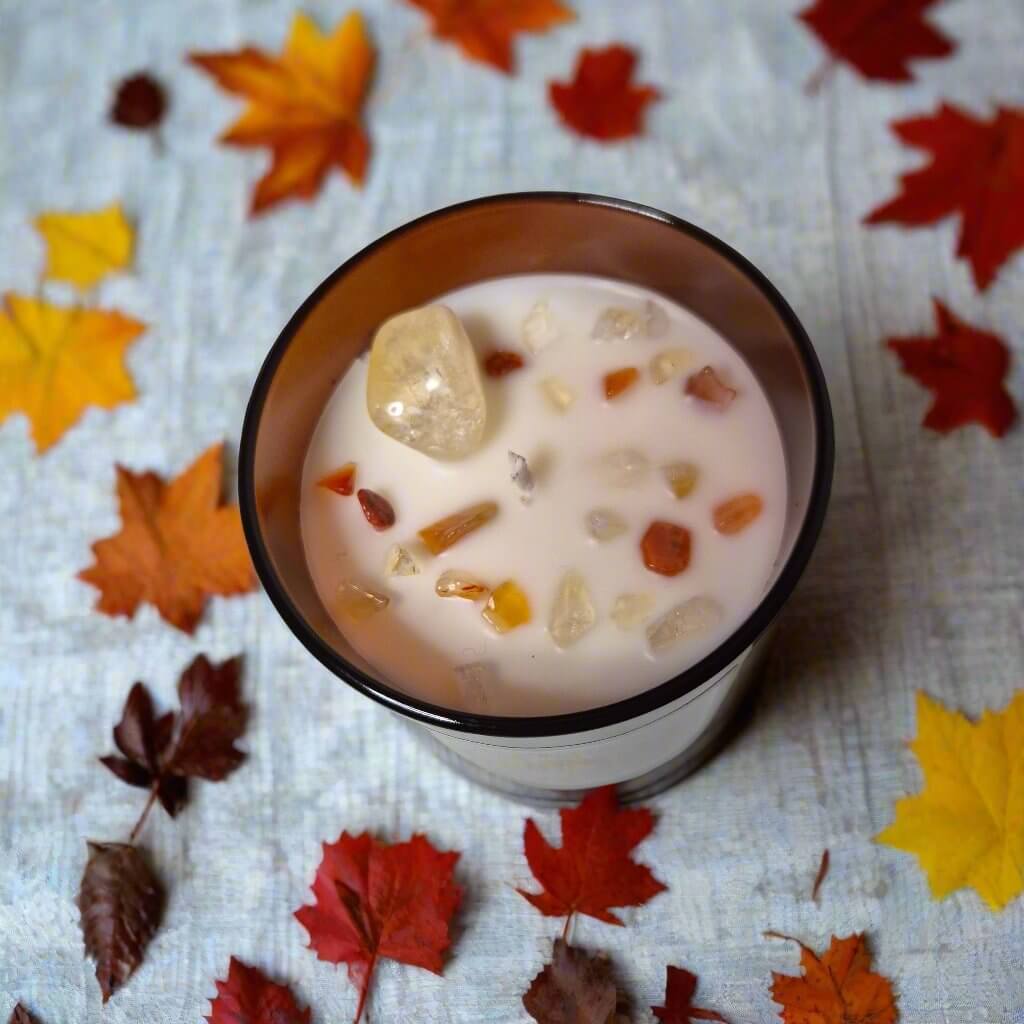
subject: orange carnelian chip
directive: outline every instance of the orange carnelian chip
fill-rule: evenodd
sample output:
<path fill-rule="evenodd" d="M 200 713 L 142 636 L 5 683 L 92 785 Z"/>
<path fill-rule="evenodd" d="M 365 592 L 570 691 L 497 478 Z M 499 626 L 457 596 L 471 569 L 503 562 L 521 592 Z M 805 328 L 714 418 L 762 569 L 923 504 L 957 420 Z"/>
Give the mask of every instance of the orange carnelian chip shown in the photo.
<path fill-rule="evenodd" d="M 741 532 L 758 518 L 763 510 L 764 504 L 762 499 L 758 494 L 750 492 L 738 495 L 719 504 L 713 510 L 713 521 L 715 529 L 720 533 L 730 535 Z"/>
<path fill-rule="evenodd" d="M 684 393 L 708 404 L 724 410 L 730 405 L 737 395 L 736 390 L 726 385 L 711 366 L 705 366 L 698 372 L 688 377 L 684 385 Z"/>
<path fill-rule="evenodd" d="M 337 494 L 344 496 L 349 496 L 353 494 L 356 471 L 356 463 L 349 462 L 334 472 L 326 475 L 317 482 L 318 486 L 323 487 Z"/>
<path fill-rule="evenodd" d="M 652 571 L 667 576 L 674 576 L 684 571 L 689 565 L 691 554 L 691 534 L 687 528 L 670 522 L 655 520 L 648 528 L 641 541 L 641 550 L 645 566 Z"/>
<path fill-rule="evenodd" d="M 484 362 L 484 369 L 486 374 L 491 377 L 502 377 L 523 367 L 524 361 L 520 355 L 514 352 L 506 350 L 499 350 L 491 353 Z"/>
<path fill-rule="evenodd" d="M 383 497 L 370 489 L 361 489 L 356 493 L 365 518 L 376 531 L 383 531 L 394 525 L 396 517 L 392 505 Z"/>
<path fill-rule="evenodd" d="M 620 395 L 635 384 L 639 376 L 637 367 L 630 366 L 613 371 L 605 375 L 603 379 L 605 397 L 610 400 Z"/>
<path fill-rule="evenodd" d="M 497 514 L 498 508 L 496 502 L 489 501 L 476 504 L 435 522 L 417 532 L 431 554 L 437 555 L 451 547 L 465 536 L 489 522 Z"/>

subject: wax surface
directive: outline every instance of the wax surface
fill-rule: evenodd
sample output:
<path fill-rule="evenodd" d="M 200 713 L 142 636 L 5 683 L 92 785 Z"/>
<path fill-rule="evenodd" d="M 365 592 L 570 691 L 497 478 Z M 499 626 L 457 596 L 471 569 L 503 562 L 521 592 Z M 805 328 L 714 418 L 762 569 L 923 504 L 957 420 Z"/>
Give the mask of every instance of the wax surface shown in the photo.
<path fill-rule="evenodd" d="M 497 348 L 520 352 L 527 366 L 504 377 L 485 380 L 489 417 L 481 449 L 457 462 L 436 461 L 389 438 L 375 427 L 366 412 L 366 357 L 353 364 L 326 406 L 307 453 L 302 486 L 301 525 L 307 560 L 321 599 L 353 646 L 392 686 L 433 703 L 502 715 L 555 714 L 611 703 L 660 684 L 706 655 L 753 611 L 773 574 L 785 523 L 786 481 L 782 445 L 771 408 L 744 360 L 702 320 L 652 292 L 602 279 L 565 275 L 526 275 L 487 281 L 438 298 L 459 314 L 481 358 Z M 609 617 L 615 598 L 623 592 L 648 593 L 656 600 L 651 622 L 687 597 L 710 595 L 726 612 L 718 626 L 655 657 L 649 652 L 644 625 L 624 632 Z M 501 508 L 493 521 L 436 558 L 416 553 L 420 574 L 386 578 L 383 566 L 391 544 L 412 542 L 420 528 L 475 502 L 496 500 Z M 462 569 L 493 586 L 512 578 L 528 593 L 533 621 L 500 636 L 480 617 L 483 603 L 435 596 L 436 578 L 447 569 Z M 597 624 L 576 645 L 561 651 L 553 643 L 546 626 L 561 577 L 571 568 L 583 575 L 598 612 Z M 692 531 L 692 560 L 687 570 L 670 579 L 649 571 L 640 557 L 640 537 L 654 518 L 678 523 Z M 656 340 L 594 341 L 590 332 L 601 313 L 610 306 L 638 309 L 652 299 L 669 315 L 669 332 Z M 381 534 L 370 528 L 355 497 L 339 497 L 315 483 L 349 460 L 358 464 L 356 484 L 384 495 L 395 508 L 396 524 Z M 638 487 L 607 487 L 593 463 L 603 452 L 634 447 L 651 459 L 652 471 Z M 748 490 L 764 498 L 764 511 L 753 524 L 735 536 L 717 535 L 711 522 L 714 505 Z M 387 610 L 356 624 L 337 614 L 335 596 L 343 581 L 353 581 L 391 597 Z M 683 379 L 709 364 L 739 393 L 728 410 L 712 409 L 682 393 Z M 560 339 L 535 356 L 522 345 L 522 323 L 537 300 L 546 300 L 561 331 Z M 679 377 L 656 387 L 647 364 L 657 352 L 679 345 L 693 351 L 693 364 Z M 585 515 L 596 506 L 614 508 L 630 525 L 624 536 L 599 544 L 585 531 Z M 679 459 L 694 462 L 701 470 L 697 486 L 686 499 L 673 497 L 659 467 Z M 471 662 L 491 663 L 498 679 L 486 689 L 486 703 L 460 685 L 452 668 Z M 509 449 L 525 456 L 537 480 L 531 503 L 524 505 L 509 477 Z M 551 374 L 562 378 L 578 398 L 564 415 L 553 410 L 538 385 Z M 605 400 L 601 377 L 626 365 L 640 368 L 639 383 L 612 401 Z"/>

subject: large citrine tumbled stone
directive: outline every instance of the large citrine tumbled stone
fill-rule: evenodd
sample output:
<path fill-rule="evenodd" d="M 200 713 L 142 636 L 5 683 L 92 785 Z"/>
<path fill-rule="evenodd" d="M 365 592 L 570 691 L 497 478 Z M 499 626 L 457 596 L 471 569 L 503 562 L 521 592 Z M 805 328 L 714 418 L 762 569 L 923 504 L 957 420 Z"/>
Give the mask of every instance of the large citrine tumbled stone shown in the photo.
<path fill-rule="evenodd" d="M 436 555 L 448 549 L 464 537 L 489 522 L 497 514 L 498 506 L 494 501 L 485 501 L 469 507 L 437 521 L 417 532 L 429 552 Z"/>
<path fill-rule="evenodd" d="M 486 418 L 486 404 L 476 355 L 466 331 L 454 312 L 444 306 L 434 305 L 404 312 L 386 321 L 377 331 L 370 352 L 366 394 L 369 417 L 380 430 L 397 441 L 435 458 L 459 458 L 477 450 L 483 437 Z"/>
<path fill-rule="evenodd" d="M 504 634 L 530 621 L 532 616 L 528 597 L 519 585 L 511 579 L 500 584 L 491 594 L 482 612 L 483 618 L 499 633 Z"/>

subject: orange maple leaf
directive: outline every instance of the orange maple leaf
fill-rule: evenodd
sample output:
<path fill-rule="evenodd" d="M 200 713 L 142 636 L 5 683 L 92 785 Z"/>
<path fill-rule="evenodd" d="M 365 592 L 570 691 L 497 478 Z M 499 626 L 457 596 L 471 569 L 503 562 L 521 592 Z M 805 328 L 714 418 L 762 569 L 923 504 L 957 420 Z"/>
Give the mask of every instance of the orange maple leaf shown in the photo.
<path fill-rule="evenodd" d="M 135 386 L 124 364 L 125 351 L 145 329 L 144 324 L 117 311 L 55 306 L 45 300 L 9 293 L 0 309 L 0 423 L 19 411 L 28 418 L 37 453 L 52 447 L 91 405 L 107 409 L 136 398 Z"/>
<path fill-rule="evenodd" d="M 467 57 L 490 65 L 508 74 L 514 71 L 513 37 L 520 32 L 544 32 L 557 25 L 575 19 L 573 11 L 557 0 L 408 0 L 429 14 L 433 22 L 432 29 L 435 36 L 455 43 Z"/>
<path fill-rule="evenodd" d="M 194 632 L 209 594 L 230 595 L 253 590 L 255 581 L 237 506 L 221 506 L 222 445 L 216 444 L 204 452 L 188 469 L 168 483 L 154 472 L 135 473 L 117 464 L 117 489 L 122 525 L 120 532 L 92 544 L 95 563 L 77 576 L 101 591 L 95 608 L 108 615 L 132 617 L 141 603 L 152 603 L 167 622 L 188 633 Z"/>
<path fill-rule="evenodd" d="M 239 147 L 269 147 L 272 157 L 271 167 L 258 182 L 252 198 L 251 213 L 259 213 L 287 198 L 311 198 L 318 192 L 331 166 L 340 167 L 357 185 L 363 182 L 370 153 L 370 142 L 360 122 L 360 113 L 375 57 L 359 11 L 351 11 L 328 37 L 304 13 L 296 13 L 284 52 L 277 58 L 249 45 L 236 52 L 191 53 L 188 60 L 211 75 L 224 90 L 246 97 L 250 102 L 236 122 L 221 137 L 222 142 Z"/>
<path fill-rule="evenodd" d="M 897 1016 L 890 982 L 884 977 L 870 970 L 871 958 L 863 935 L 857 934 L 841 939 L 832 936 L 829 950 L 821 958 L 797 940 L 769 931 L 768 936 L 796 941 L 801 950 L 801 964 L 805 975 L 799 978 L 773 972 L 772 999 L 783 1006 L 781 1017 L 785 1024 L 822 1024 L 833 1021 L 845 1024 L 895 1024 Z"/>

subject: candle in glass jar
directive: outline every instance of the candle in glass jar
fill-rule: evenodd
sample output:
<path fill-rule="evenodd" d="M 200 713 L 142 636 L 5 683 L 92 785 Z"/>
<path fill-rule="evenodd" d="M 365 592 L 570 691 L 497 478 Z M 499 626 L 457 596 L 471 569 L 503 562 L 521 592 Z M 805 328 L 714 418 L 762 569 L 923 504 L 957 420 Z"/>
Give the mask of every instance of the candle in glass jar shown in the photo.
<path fill-rule="evenodd" d="M 470 344 L 453 365 L 423 361 L 425 393 L 447 371 L 466 383 L 457 410 L 441 406 L 442 418 L 410 425 L 402 401 L 392 400 L 372 364 L 392 338 L 405 345 L 403 332 L 385 324 L 372 357 L 354 361 L 327 403 L 308 449 L 302 482 L 301 527 L 308 566 L 321 599 L 354 649 L 392 686 L 434 704 L 497 715 L 559 714 L 615 702 L 658 685 L 702 659 L 742 623 L 759 602 L 776 566 L 785 519 L 786 477 L 782 443 L 769 403 L 748 366 L 728 342 L 692 313 L 651 291 L 605 279 L 570 275 L 523 275 L 478 283 L 438 298 L 437 305 L 406 322 L 429 332 L 465 332 Z"/>

